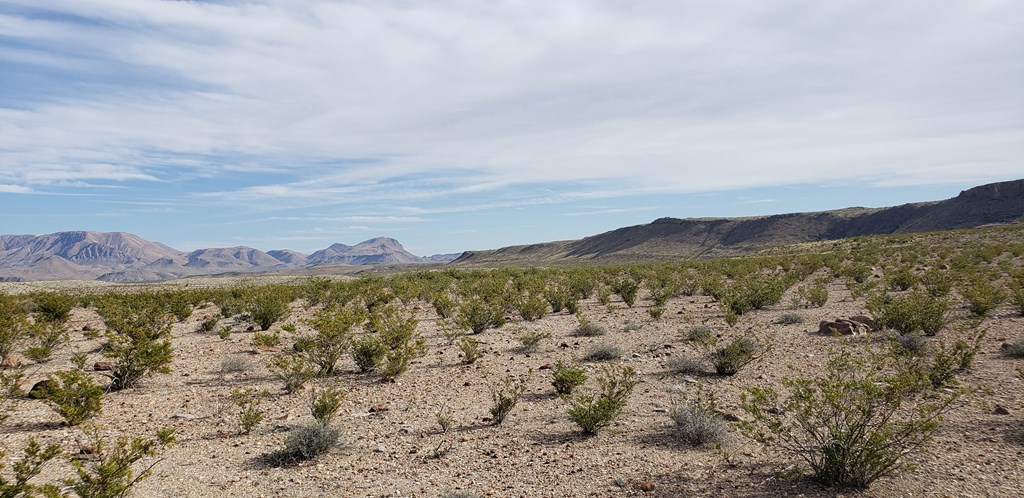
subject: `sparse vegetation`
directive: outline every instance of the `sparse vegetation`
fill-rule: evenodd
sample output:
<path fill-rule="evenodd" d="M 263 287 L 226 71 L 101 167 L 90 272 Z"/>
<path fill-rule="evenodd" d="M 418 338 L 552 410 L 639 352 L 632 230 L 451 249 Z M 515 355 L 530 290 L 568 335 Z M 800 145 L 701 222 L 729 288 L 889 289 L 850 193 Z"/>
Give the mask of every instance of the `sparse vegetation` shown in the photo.
<path fill-rule="evenodd" d="M 623 353 L 619 347 L 606 344 L 599 344 L 592 346 L 584 357 L 585 360 L 590 361 L 609 361 L 621 358 Z"/>
<path fill-rule="evenodd" d="M 668 414 L 675 424 L 674 433 L 677 439 L 686 445 L 701 446 L 711 444 L 724 445 L 730 441 L 728 424 L 717 411 L 717 399 L 714 391 L 702 387 L 698 387 L 695 394 L 674 404 Z"/>
<path fill-rule="evenodd" d="M 94 382 L 91 376 L 79 370 L 57 371 L 49 377 L 46 386 L 43 390 L 42 397 L 58 415 L 60 415 L 69 426 L 77 426 L 101 412 L 104 389 Z"/>
<path fill-rule="evenodd" d="M 559 395 L 570 395 L 576 387 L 584 384 L 587 378 L 585 370 L 581 368 L 563 364 L 560 360 L 554 366 L 552 370 L 552 384 Z"/>
<path fill-rule="evenodd" d="M 500 425 L 512 410 L 518 403 L 522 395 L 525 391 L 532 375 L 532 371 L 526 374 L 517 376 L 507 376 L 498 384 L 488 385 L 492 400 L 492 405 L 490 409 L 493 425 Z"/>
<path fill-rule="evenodd" d="M 239 425 L 239 430 L 240 434 L 248 434 L 262 422 L 265 417 L 265 413 L 260 407 L 260 399 L 265 393 L 257 391 L 253 389 L 236 389 L 231 391 L 231 398 L 233 403 L 238 410 L 237 416 Z"/>
<path fill-rule="evenodd" d="M 571 405 L 569 411 L 569 417 L 575 423 L 587 434 L 594 434 L 600 429 L 608 426 L 621 412 L 634 388 L 636 383 L 635 372 L 630 366 L 612 366 L 602 369 L 602 375 L 597 378 L 599 388 L 597 392 L 578 395 L 571 399 Z"/>
<path fill-rule="evenodd" d="M 528 331 L 519 336 L 519 338 L 522 345 L 522 350 L 527 353 L 534 352 L 538 350 L 541 342 L 545 339 L 549 338 L 551 334 L 546 332 L 534 331 Z"/>

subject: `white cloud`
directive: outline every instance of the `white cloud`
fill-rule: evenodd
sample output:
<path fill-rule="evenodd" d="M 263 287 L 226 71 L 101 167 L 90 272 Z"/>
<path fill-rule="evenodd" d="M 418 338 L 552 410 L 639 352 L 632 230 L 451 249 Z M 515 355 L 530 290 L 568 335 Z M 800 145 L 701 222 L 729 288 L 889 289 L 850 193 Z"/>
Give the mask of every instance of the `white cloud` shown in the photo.
<path fill-rule="evenodd" d="M 0 14 L 0 33 L 33 49 L 1 48 L 0 60 L 107 75 L 106 83 L 83 87 L 56 85 L 46 100 L 0 110 L 0 182 L 25 190 L 62 181 L 154 181 L 181 170 L 212 177 L 228 172 L 277 173 L 290 177 L 201 195 L 207 201 L 250 203 L 253 198 L 274 200 L 255 210 L 396 199 L 413 213 L 461 212 L 479 207 L 459 204 L 460 195 L 493 192 L 492 208 L 555 202 L 577 197 L 540 192 L 521 199 L 504 195 L 514 189 L 588 182 L 594 198 L 640 193 L 685 192 L 819 182 L 865 182 L 882 185 L 976 182 L 1019 177 L 1022 170 L 1024 37 L 1012 21 L 1024 14 L 1019 1 L 866 3 L 858 1 L 705 3 L 696 1 L 630 2 L 568 0 L 525 2 L 264 1 L 227 3 L 138 0 L 52 0 L 45 8 L 102 22 L 94 25 Z M 416 201 L 442 198 L 448 205 L 416 208 Z M 15 0 L 7 3 L 35 10 L 37 1 Z"/>

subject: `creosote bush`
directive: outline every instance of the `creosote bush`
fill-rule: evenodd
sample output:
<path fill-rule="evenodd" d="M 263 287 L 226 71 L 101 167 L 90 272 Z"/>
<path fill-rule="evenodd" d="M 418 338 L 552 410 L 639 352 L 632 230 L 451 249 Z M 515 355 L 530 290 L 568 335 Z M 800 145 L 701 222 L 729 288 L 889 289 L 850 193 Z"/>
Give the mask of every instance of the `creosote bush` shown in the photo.
<path fill-rule="evenodd" d="M 43 363 L 49 360 L 56 349 L 67 344 L 70 340 L 70 335 L 67 331 L 63 322 L 47 321 L 39 321 L 29 326 L 27 334 L 30 345 L 25 349 L 24 353 L 26 357 L 37 363 Z"/>
<path fill-rule="evenodd" d="M 757 359 L 765 353 L 769 346 L 760 344 L 757 340 L 750 336 L 737 336 L 725 345 L 716 349 L 710 353 L 710 360 L 717 374 L 725 376 L 735 375 L 742 368 Z"/>
<path fill-rule="evenodd" d="M 329 386 L 320 390 L 315 390 L 312 394 L 310 401 L 310 410 L 315 420 L 322 424 L 327 425 L 333 420 L 340 408 L 346 392 L 333 386 Z"/>
<path fill-rule="evenodd" d="M 740 423 L 741 430 L 751 438 L 806 463 L 818 481 L 830 486 L 867 487 L 875 480 L 907 468 L 906 457 L 928 442 L 939 425 L 942 415 L 951 409 L 959 393 L 933 390 L 926 376 L 921 371 L 894 367 L 891 354 L 872 355 L 870 359 L 858 358 L 846 350 L 831 354 L 825 373 L 818 377 L 798 375 L 784 379 L 785 394 L 781 394 L 772 387 L 750 387 L 741 396 L 741 407 L 752 419 Z"/>
<path fill-rule="evenodd" d="M 343 357 L 350 346 L 352 329 L 366 319 L 363 310 L 352 307 L 345 307 L 340 309 L 323 309 L 309 322 L 315 330 L 315 334 L 299 337 L 295 342 L 294 349 L 310 363 L 319 367 L 318 374 L 322 376 L 334 375 L 337 362 Z"/>
<path fill-rule="evenodd" d="M 550 333 L 538 331 L 528 331 L 519 336 L 519 338 L 523 351 L 528 353 L 537 351 L 542 341 L 550 337 Z"/>
<path fill-rule="evenodd" d="M 1006 293 L 1002 286 L 991 282 L 987 278 L 975 278 L 961 286 L 958 290 L 961 295 L 967 300 L 969 311 L 975 316 L 980 317 L 984 317 L 992 310 L 998 307 L 1006 298 Z"/>
<path fill-rule="evenodd" d="M 479 345 L 479 341 L 472 337 L 464 336 L 459 338 L 456 342 L 457 347 L 459 348 L 463 357 L 463 362 L 467 364 L 474 364 L 483 354 L 483 353 Z"/>
<path fill-rule="evenodd" d="M 587 434 L 594 434 L 600 429 L 609 426 L 623 409 L 636 384 L 635 371 L 629 366 L 609 366 L 602 369 L 602 375 L 597 378 L 599 388 L 597 392 L 578 395 L 570 399 L 569 417 L 575 423 Z"/>
<path fill-rule="evenodd" d="M 115 391 L 136 386 L 145 377 L 154 373 L 169 373 L 173 354 L 170 338 L 172 320 L 171 316 L 162 305 L 143 301 L 120 307 L 115 303 L 105 303 L 98 309 L 108 328 L 109 343 L 103 354 L 113 360 L 114 368 L 109 375 L 111 379 L 110 390 Z"/>
<path fill-rule="evenodd" d="M 587 378 L 586 371 L 581 368 L 563 364 L 561 361 L 557 361 L 552 370 L 552 384 L 558 394 L 563 395 L 568 395 L 572 393 L 575 388 L 585 383 Z"/>
<path fill-rule="evenodd" d="M 265 413 L 260 407 L 261 396 L 267 393 L 248 388 L 244 389 L 237 388 L 232 390 L 231 395 L 232 401 L 238 410 L 238 415 L 239 430 L 240 434 L 248 434 L 262 422 L 265 417 Z"/>
<path fill-rule="evenodd" d="M 879 326 L 893 329 L 903 334 L 912 333 L 918 331 L 930 336 L 937 334 L 946 324 L 946 316 L 949 305 L 945 298 L 935 298 L 927 293 L 919 291 L 912 291 L 903 295 L 876 294 L 867 300 L 867 307 Z"/>
<path fill-rule="evenodd" d="M 130 437 L 118 438 L 113 445 L 108 445 L 99 435 L 98 430 L 93 431 L 93 447 L 96 458 L 88 461 L 75 459 L 71 461 L 76 473 L 76 478 L 65 480 L 65 485 L 80 498 L 120 497 L 128 495 L 133 487 L 151 474 L 151 470 L 160 460 L 154 462 L 137 474 L 132 466 L 145 458 L 155 456 L 159 450 L 170 446 L 175 440 L 174 431 L 170 429 L 159 429 L 155 439 L 147 439 L 140 437 Z"/>
<path fill-rule="evenodd" d="M 77 299 L 73 296 L 65 294 L 52 292 L 36 294 L 31 298 L 42 321 L 51 322 L 64 323 L 69 319 L 70 314 L 76 303 Z"/>
<path fill-rule="evenodd" d="M 316 368 L 302 357 L 295 354 L 279 354 L 271 358 L 267 366 L 271 372 L 276 378 L 284 383 L 284 388 L 285 392 L 290 394 L 295 392 L 302 388 L 304 384 L 314 377 L 317 372 Z"/>
<path fill-rule="evenodd" d="M 61 416 L 69 426 L 77 426 L 101 412 L 104 389 L 94 382 L 91 376 L 79 370 L 58 371 L 50 375 L 42 396 L 55 412 Z"/>
<path fill-rule="evenodd" d="M 500 425 L 511 411 L 518 403 L 522 395 L 525 391 L 532 374 L 532 370 L 523 375 L 515 376 L 510 375 L 506 377 L 498 384 L 492 384 L 488 386 L 492 399 L 492 405 L 490 411 L 493 425 Z"/>
<path fill-rule="evenodd" d="M 12 465 L 14 473 L 10 481 L 0 472 L 0 496 L 4 497 L 61 496 L 59 488 L 53 484 L 37 485 L 28 482 L 40 473 L 45 464 L 60 454 L 61 450 L 58 445 L 51 445 L 43 447 L 35 436 L 30 436 L 27 444 L 22 451 L 22 457 Z M 0 471 L 4 470 L 6 453 L 0 449 Z"/>
<path fill-rule="evenodd" d="M 264 331 L 268 330 L 273 324 L 287 315 L 292 298 L 290 289 L 283 286 L 264 286 L 248 289 L 243 294 L 244 308 L 249 314 L 254 322 Z"/>

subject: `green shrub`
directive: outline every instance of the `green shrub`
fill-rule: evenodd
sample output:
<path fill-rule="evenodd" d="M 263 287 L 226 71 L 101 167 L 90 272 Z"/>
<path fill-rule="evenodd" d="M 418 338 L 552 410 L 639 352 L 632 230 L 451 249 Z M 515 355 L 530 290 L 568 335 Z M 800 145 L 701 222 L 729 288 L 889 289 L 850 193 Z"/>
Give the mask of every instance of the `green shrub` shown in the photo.
<path fill-rule="evenodd" d="M 623 353 L 621 349 L 612 345 L 602 344 L 598 344 L 591 347 L 587 354 L 583 357 L 586 361 L 609 361 L 621 358 Z"/>
<path fill-rule="evenodd" d="M 328 425 L 316 422 L 311 424 L 300 426 L 290 431 L 285 441 L 285 448 L 267 455 L 267 462 L 274 466 L 281 466 L 290 465 L 313 459 L 326 452 L 336 445 L 341 431 Z"/>
<path fill-rule="evenodd" d="M 202 320 L 198 327 L 198 332 L 210 332 L 214 330 L 216 326 L 219 321 L 217 317 L 213 317 Z"/>
<path fill-rule="evenodd" d="M 35 436 L 29 436 L 28 443 L 23 450 L 23 456 L 12 465 L 14 473 L 10 482 L 0 473 L 0 496 L 13 498 L 22 496 L 27 497 L 38 496 L 61 496 L 60 491 L 56 486 L 49 484 L 38 486 L 29 482 L 41 472 L 44 465 L 58 455 L 61 451 L 59 445 L 50 445 L 44 448 Z M 5 466 L 5 452 L 0 449 L 0 472 Z"/>
<path fill-rule="evenodd" d="M 550 333 L 537 331 L 528 331 L 520 335 L 519 339 L 522 345 L 522 350 L 525 352 L 533 352 L 539 349 L 539 346 L 542 341 L 550 337 Z"/>
<path fill-rule="evenodd" d="M 975 316 L 980 317 L 984 317 L 992 310 L 998 307 L 1006 298 L 1006 292 L 1000 285 L 992 283 L 987 278 L 975 278 L 961 286 L 958 290 L 961 295 L 967 300 L 969 311 Z"/>
<path fill-rule="evenodd" d="M 333 420 L 341 406 L 341 403 L 345 396 L 345 391 L 330 386 L 320 390 L 314 391 L 311 397 L 310 404 L 311 415 L 322 425 L 327 425 Z"/>
<path fill-rule="evenodd" d="M 57 371 L 50 375 L 42 396 L 55 412 L 61 416 L 69 426 L 77 426 L 101 412 L 104 389 L 93 381 L 92 377 L 79 370 Z"/>
<path fill-rule="evenodd" d="M 29 346 L 25 349 L 24 353 L 26 357 L 37 363 L 42 363 L 48 361 L 52 355 L 55 349 L 65 345 L 70 341 L 70 335 L 66 329 L 63 322 L 47 321 L 43 321 L 35 323 L 28 327 L 28 334 Z"/>
<path fill-rule="evenodd" d="M 490 411 L 493 424 L 500 425 L 511 411 L 518 403 L 522 395 L 527 388 L 527 385 L 532 375 L 532 370 L 526 374 L 518 376 L 508 376 L 503 378 L 501 384 L 493 384 L 488 386 L 492 400 L 492 405 Z"/>
<path fill-rule="evenodd" d="M 502 303 L 494 301 L 489 302 L 477 297 L 473 297 L 465 300 L 458 307 L 458 314 L 455 320 L 464 329 L 471 330 L 473 334 L 478 334 L 489 328 L 498 328 L 505 324 L 505 309 Z"/>
<path fill-rule="evenodd" d="M 331 309 L 323 309 L 309 322 L 315 330 L 315 334 L 300 337 L 296 340 L 294 348 L 310 363 L 319 367 L 319 375 L 324 376 L 334 375 L 337 362 L 343 357 L 351 343 L 351 330 L 365 319 L 361 310 L 350 307 L 346 307 L 339 310 Z"/>
<path fill-rule="evenodd" d="M 281 339 L 280 332 L 276 330 L 267 333 L 261 332 L 255 332 L 252 339 L 253 346 L 261 347 L 276 347 L 281 345 Z"/>
<path fill-rule="evenodd" d="M 755 440 L 780 450 L 790 458 L 803 460 L 811 469 L 817 480 L 830 486 L 867 487 L 878 478 L 892 474 L 908 466 L 905 462 L 906 457 L 928 442 L 939 425 L 941 415 L 950 409 L 958 394 L 929 390 L 922 395 L 922 376 L 908 370 L 893 371 L 884 355 L 874 355 L 869 361 L 844 352 L 831 354 L 824 375 L 816 378 L 801 375 L 784 379 L 783 384 L 788 392 L 784 398 L 772 387 L 750 387 L 741 396 L 741 408 L 753 419 L 739 423 L 742 431 Z"/>
<path fill-rule="evenodd" d="M 901 265 L 886 272 L 885 281 L 889 288 L 893 290 L 905 291 L 913 287 L 916 283 L 916 279 L 909 266 Z"/>
<path fill-rule="evenodd" d="M 898 296 L 883 294 L 876 295 L 868 299 L 867 304 L 868 309 L 879 326 L 893 329 L 902 334 L 906 334 L 920 331 L 929 336 L 934 335 L 945 326 L 948 303 L 944 298 L 935 298 L 922 291 L 913 291 L 906 294 Z"/>
<path fill-rule="evenodd" d="M 368 325 L 369 330 L 377 334 L 382 345 L 386 348 L 382 363 L 378 365 L 377 372 L 386 379 L 392 379 L 405 372 L 414 358 L 422 356 L 427 352 L 425 342 L 416 331 L 418 321 L 411 315 L 404 316 L 394 308 L 388 307 L 371 315 Z"/>
<path fill-rule="evenodd" d="M 287 315 L 292 298 L 290 290 L 282 286 L 264 286 L 246 290 L 243 295 L 245 311 L 249 313 L 253 321 L 264 331 L 268 330 L 273 324 Z"/>
<path fill-rule="evenodd" d="M 366 335 L 352 340 L 351 345 L 351 354 L 360 372 L 369 372 L 375 370 L 382 362 L 387 352 L 387 348 L 379 338 L 374 335 Z"/>
<path fill-rule="evenodd" d="M 665 306 L 655 306 L 648 308 L 648 314 L 653 318 L 651 319 L 657 320 L 661 318 L 665 311 Z"/>
<path fill-rule="evenodd" d="M 623 409 L 636 383 L 634 370 L 627 366 L 612 366 L 603 368 L 601 377 L 596 378 L 600 389 L 594 393 L 579 395 L 571 399 L 571 405 L 568 412 L 570 419 L 580 427 L 586 434 L 595 434 L 598 430 L 611 424 Z"/>
<path fill-rule="evenodd" d="M 716 336 L 712 329 L 704 325 L 697 325 L 690 329 L 687 334 L 687 340 L 701 346 L 707 346 L 713 344 L 716 340 Z"/>
<path fill-rule="evenodd" d="M 237 388 L 232 390 L 231 395 L 232 401 L 238 410 L 238 418 L 240 434 L 248 434 L 263 421 L 265 417 L 265 413 L 260 407 L 260 398 L 264 393 L 251 388 L 243 389 Z"/>
<path fill-rule="evenodd" d="M 1024 282 L 1019 281 L 1011 284 L 1010 300 L 1020 315 L 1024 315 Z"/>
<path fill-rule="evenodd" d="M 710 360 L 718 375 L 729 376 L 734 375 L 745 366 L 762 356 L 767 349 L 767 345 L 762 347 L 757 340 L 749 336 L 738 336 L 724 346 L 715 349 L 710 356 Z"/>
<path fill-rule="evenodd" d="M 70 313 L 78 300 L 74 296 L 58 293 L 41 293 L 34 295 L 32 299 L 36 309 L 43 321 L 51 322 L 64 323 L 69 319 Z"/>
<path fill-rule="evenodd" d="M 953 280 L 948 273 L 942 271 L 936 268 L 932 268 L 920 274 L 919 280 L 931 297 L 939 298 L 947 296 L 951 291 L 953 284 Z"/>
<path fill-rule="evenodd" d="M 462 354 L 464 363 L 468 364 L 472 364 L 483 355 L 478 342 L 475 338 L 464 336 L 455 341 Z"/>
<path fill-rule="evenodd" d="M 25 313 L 23 309 L 15 298 L 4 293 L 0 292 L 0 360 L 9 356 L 17 350 L 25 338 L 25 329 L 29 326 Z"/>
<path fill-rule="evenodd" d="M 115 391 L 136 386 L 143 378 L 154 373 L 169 373 L 173 354 L 170 338 L 172 321 L 170 316 L 162 306 L 140 303 L 139 305 L 122 308 L 102 307 L 100 310 L 108 329 L 109 343 L 103 354 L 114 361 L 114 368 L 110 374 L 111 382 L 109 389 Z"/>
<path fill-rule="evenodd" d="M 630 307 L 634 306 L 640 287 L 641 282 L 631 277 L 622 277 L 612 281 L 611 285 L 612 291 L 620 296 L 625 304 Z"/>
<path fill-rule="evenodd" d="M 817 284 L 809 288 L 801 286 L 798 290 L 799 297 L 811 307 L 822 307 L 827 302 L 829 295 L 828 291 L 825 285 L 821 284 Z"/>
<path fill-rule="evenodd" d="M 232 332 L 232 328 L 229 326 L 222 326 L 218 333 L 218 337 L 223 340 L 227 340 L 230 336 Z"/>
<path fill-rule="evenodd" d="M 690 399 L 684 399 L 670 408 L 669 415 L 675 424 L 674 431 L 675 437 L 684 444 L 696 446 L 701 446 L 713 443 L 720 445 L 727 444 L 730 440 L 728 428 L 728 424 L 717 410 L 717 400 L 713 390 L 698 388 L 697 394 Z"/>
<path fill-rule="evenodd" d="M 317 371 L 314 366 L 310 365 L 303 357 L 293 354 L 281 354 L 273 356 L 268 364 L 268 368 L 275 377 L 284 383 L 284 388 L 285 392 L 291 394 L 302 388 L 304 384 L 314 377 Z"/>
<path fill-rule="evenodd" d="M 515 301 L 515 308 L 523 320 L 528 321 L 534 321 L 541 318 L 547 313 L 548 307 L 548 302 L 541 296 L 529 294 Z"/>
<path fill-rule="evenodd" d="M 552 370 L 552 384 L 558 394 L 563 395 L 569 395 L 577 387 L 583 384 L 587 378 L 585 369 L 568 365 L 564 365 L 561 361 L 557 361 Z"/>
<path fill-rule="evenodd" d="M 133 465 L 145 458 L 154 456 L 159 449 L 169 447 L 174 441 L 173 429 L 162 429 L 157 432 L 157 439 L 145 439 L 140 437 L 120 438 L 110 447 L 98 436 L 98 430 L 93 433 L 93 444 L 95 459 L 85 460 L 75 459 L 71 461 L 77 475 L 75 479 L 66 479 L 65 484 L 74 494 L 81 498 L 102 498 L 127 496 L 133 487 L 151 474 L 151 470 L 156 461 L 136 476 Z"/>

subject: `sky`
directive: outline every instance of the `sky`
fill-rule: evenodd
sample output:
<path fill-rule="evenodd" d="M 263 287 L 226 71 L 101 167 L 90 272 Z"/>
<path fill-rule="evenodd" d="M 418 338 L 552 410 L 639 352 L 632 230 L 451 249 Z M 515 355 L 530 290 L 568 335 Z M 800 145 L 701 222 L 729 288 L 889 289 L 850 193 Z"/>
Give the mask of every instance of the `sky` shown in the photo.
<path fill-rule="evenodd" d="M 973 185 L 1024 178 L 1024 3 L 1016 0 L 642 1 L 614 0 L 475 1 L 445 0 L 270 0 L 228 1 L 106 0 L 0 0 L 0 233 L 48 233 L 67 230 L 125 231 L 184 250 L 245 245 L 265 250 L 287 248 L 309 253 L 338 241 L 349 245 L 377 236 L 394 237 L 419 256 L 577 238 L 665 217 L 745 216 L 946 199 Z"/>

